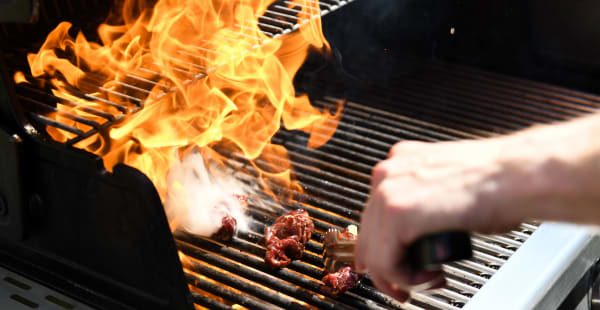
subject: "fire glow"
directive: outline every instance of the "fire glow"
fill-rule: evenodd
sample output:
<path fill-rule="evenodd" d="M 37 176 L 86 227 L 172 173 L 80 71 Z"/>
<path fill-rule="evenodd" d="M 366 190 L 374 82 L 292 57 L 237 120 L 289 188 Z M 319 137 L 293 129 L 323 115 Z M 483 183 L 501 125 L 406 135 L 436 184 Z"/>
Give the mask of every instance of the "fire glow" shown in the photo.
<path fill-rule="evenodd" d="M 137 168 L 152 180 L 163 202 L 169 201 L 170 188 L 180 188 L 189 183 L 167 175 L 174 165 L 185 166 L 184 157 L 201 153 L 205 161 L 223 161 L 221 155 L 211 149 L 217 145 L 242 154 L 250 161 L 259 158 L 278 158 L 275 170 L 261 169 L 255 165 L 261 179 L 298 187 L 291 179 L 291 171 L 285 147 L 271 143 L 271 139 L 283 124 L 287 130 L 302 130 L 310 134 L 308 147 L 318 147 L 326 142 L 334 132 L 340 115 L 340 108 L 335 114 L 312 107 L 306 95 L 296 96 L 292 80 L 311 49 L 327 51 L 328 45 L 322 33 L 318 1 L 312 0 L 286 1 L 288 8 L 298 12 L 300 28 L 295 32 L 272 40 L 259 29 L 258 20 L 272 2 L 263 0 L 120 0 L 105 22 L 97 28 L 99 43 L 90 41 L 80 32 L 73 37 L 71 24 L 63 21 L 51 32 L 38 52 L 27 56 L 33 77 L 47 80 L 52 86 L 54 95 L 77 104 L 57 104 L 58 109 L 102 123 L 104 119 L 85 108 L 91 108 L 115 115 L 128 114 L 103 134 L 98 134 L 79 142 L 74 146 L 102 156 L 107 170 L 121 163 Z M 49 126 L 45 129 L 55 141 L 64 142 L 74 137 L 73 133 Z M 70 126 L 86 131 L 89 127 L 57 113 L 47 116 Z M 144 92 L 144 100 L 126 94 Z M 108 104 L 97 98 L 123 105 L 128 109 Z M 19 74 L 15 82 L 25 82 L 23 75 Z M 134 85 L 153 85 L 146 90 Z M 170 216 L 172 228 L 179 223 Z M 87 91 L 84 97 L 73 89 Z"/>

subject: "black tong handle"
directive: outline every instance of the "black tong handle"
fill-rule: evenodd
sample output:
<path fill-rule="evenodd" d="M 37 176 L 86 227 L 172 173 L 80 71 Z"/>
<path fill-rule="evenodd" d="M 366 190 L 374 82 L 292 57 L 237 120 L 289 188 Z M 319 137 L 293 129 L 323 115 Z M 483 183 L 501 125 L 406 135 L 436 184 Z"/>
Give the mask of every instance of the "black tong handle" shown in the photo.
<path fill-rule="evenodd" d="M 465 232 L 448 232 L 424 236 L 413 243 L 406 249 L 406 262 L 411 269 L 416 270 L 439 270 L 442 264 L 460 260 L 467 259 L 472 257 L 472 249 L 470 235 Z"/>

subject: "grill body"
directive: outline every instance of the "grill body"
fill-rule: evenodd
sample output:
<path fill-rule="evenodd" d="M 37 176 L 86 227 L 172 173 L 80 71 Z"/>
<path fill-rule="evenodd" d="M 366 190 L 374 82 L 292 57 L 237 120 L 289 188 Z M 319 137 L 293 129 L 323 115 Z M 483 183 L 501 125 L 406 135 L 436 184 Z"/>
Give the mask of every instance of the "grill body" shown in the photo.
<path fill-rule="evenodd" d="M 10 241 L 3 238 L 0 254 L 2 262 L 32 278 L 63 291 L 78 294 L 94 306 L 113 309 L 128 308 L 122 301 L 144 308 L 163 309 L 185 309 L 189 304 L 182 269 L 160 200 L 151 182 L 141 172 L 126 166 L 116 167 L 113 173 L 107 174 L 100 159 L 96 156 L 25 138 L 18 143 L 17 156 L 20 168 L 16 180 L 4 175 L 9 181 L 2 184 L 3 193 L 19 194 L 20 205 L 8 204 L 8 215 L 21 211 L 21 221 L 17 223 L 14 216 L 3 222 L 3 229 L 8 232 L 2 235 L 12 237 Z M 9 192 L 6 186 L 18 179 L 23 189 L 19 192 Z M 2 148 L 3 155 L 8 150 Z"/>
<path fill-rule="evenodd" d="M 333 47 L 333 62 L 316 57 L 307 63 L 294 81 L 298 89 L 309 94 L 314 105 L 323 108 L 335 105 L 341 98 L 347 99 L 342 121 L 329 143 L 317 150 L 304 148 L 308 137 L 303 133 L 281 130 L 272 141 L 286 146 L 304 193 L 275 186 L 277 194 L 291 195 L 297 203 L 281 205 L 263 196 L 266 206 L 250 204 L 251 229 L 224 243 L 179 232 L 171 233 L 158 194 L 149 180 L 139 171 L 121 164 L 108 174 L 99 157 L 49 139 L 43 133 L 45 126 L 61 126 L 40 117 L 55 105 L 57 98 L 39 90 L 13 86 L 10 82 L 11 71 L 24 68 L 24 53 L 37 49 L 36 45 L 59 20 L 101 19 L 110 8 L 102 1 L 41 1 L 38 19 L 34 24 L 2 24 L 3 71 L 0 86 L 0 153 L 10 155 L 0 159 L 0 163 L 0 264 L 97 308 L 120 309 L 193 309 L 194 304 L 213 309 L 230 309 L 236 304 L 253 309 L 285 308 L 374 309 L 475 309 L 501 307 L 500 297 L 514 296 L 519 274 L 531 264 L 536 253 L 552 259 L 552 252 L 544 241 L 547 236 L 562 235 L 569 246 L 560 259 L 551 260 L 552 269 L 541 263 L 530 275 L 544 277 L 514 299 L 514 310 L 536 304 L 541 310 L 580 300 L 587 288 L 574 291 L 581 279 L 594 279 L 597 238 L 581 228 L 524 222 L 516 231 L 496 236 L 473 235 L 474 259 L 443 266 L 449 280 L 449 288 L 429 294 L 415 294 L 410 304 L 402 305 L 375 290 L 368 279 L 338 300 L 319 296 L 319 279 L 322 274 L 322 233 L 315 233 L 302 259 L 281 270 L 271 270 L 264 265 L 263 228 L 285 211 L 299 207 L 307 208 L 319 231 L 358 223 L 363 205 L 368 196 L 371 169 L 397 141 L 405 140 L 437 141 L 482 138 L 508 133 L 539 123 L 550 123 L 592 113 L 600 106 L 600 97 L 593 95 L 595 78 L 590 64 L 583 70 L 576 48 L 565 52 L 544 47 L 560 45 L 561 38 L 570 37 L 567 30 L 553 42 L 545 34 L 544 16 L 532 15 L 538 1 L 507 1 L 503 5 L 468 1 L 358 1 L 346 6 L 344 1 L 320 1 L 328 14 L 323 25 Z M 255 182 L 256 173 L 240 154 L 227 154 L 239 180 Z M 294 29 L 282 23 L 268 24 L 263 30 L 283 36 Z M 185 273 L 176 250 L 194 259 Z M 31 33 L 32 40 L 23 40 L 23 33 Z M 271 16 L 286 13 L 275 8 Z M 94 26 L 81 22 L 83 29 Z"/>

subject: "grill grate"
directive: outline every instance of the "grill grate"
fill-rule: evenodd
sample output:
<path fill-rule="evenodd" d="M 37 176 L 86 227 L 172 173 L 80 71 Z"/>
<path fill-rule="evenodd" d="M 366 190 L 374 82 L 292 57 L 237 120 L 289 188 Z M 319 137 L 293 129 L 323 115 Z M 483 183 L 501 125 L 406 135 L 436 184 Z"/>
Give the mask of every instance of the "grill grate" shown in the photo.
<path fill-rule="evenodd" d="M 72 95 L 107 108 L 116 107 L 117 113 L 108 113 L 106 109 L 83 107 L 87 112 L 102 119 L 102 123 L 75 115 L 56 107 L 56 102 L 70 107 L 81 106 L 78 102 L 67 100 L 51 95 L 47 92 L 40 93 L 39 89 L 43 87 L 43 82 L 27 74 L 27 79 L 35 84 L 33 86 L 23 83 L 17 85 L 18 92 L 30 94 L 26 96 L 19 96 L 20 101 L 27 106 L 29 119 L 39 125 L 57 128 L 76 135 L 64 143 L 71 146 L 104 130 L 127 115 L 138 112 L 146 106 L 161 100 L 164 96 L 174 93 L 178 89 L 159 72 L 163 69 L 156 63 L 151 67 L 142 67 L 133 72 L 125 72 L 117 79 L 113 81 L 117 87 L 113 89 L 102 87 L 104 78 L 93 72 L 85 72 L 86 77 L 79 83 L 79 89 L 72 88 L 68 89 Z M 354 0 L 310 0 L 308 9 L 319 7 L 321 15 L 307 16 L 299 6 L 306 6 L 285 0 L 274 2 L 256 22 L 261 30 L 269 39 L 263 40 L 255 34 L 248 32 L 256 29 L 243 24 L 235 24 L 236 31 L 231 30 L 224 34 L 219 34 L 219 39 L 250 44 L 239 39 L 247 36 L 261 43 L 254 46 L 248 45 L 246 49 L 254 49 L 270 40 L 295 31 L 312 19 L 319 18 L 353 1 Z M 168 69 L 181 73 L 182 79 L 176 82 L 186 85 L 206 77 L 207 73 L 214 71 L 218 65 L 210 60 L 211 55 L 218 54 L 210 45 L 196 47 L 198 54 L 181 51 L 170 57 L 171 63 L 167 65 Z M 44 116 L 47 112 L 53 112 L 89 127 L 87 131 L 62 123 L 57 122 Z M 21 57 L 24 53 L 17 53 L 16 58 Z M 15 60 L 16 64 L 23 60 Z"/>
<path fill-rule="evenodd" d="M 470 260 L 444 265 L 449 287 L 426 294 L 416 293 L 409 304 L 403 305 L 374 289 L 368 278 L 348 293 L 335 300 L 319 294 L 322 271 L 322 233 L 329 228 L 357 224 L 368 193 L 372 166 L 386 157 L 390 147 L 399 140 L 436 141 L 486 137 L 509 132 L 532 125 L 566 119 L 596 110 L 600 104 L 600 97 L 557 87 L 449 64 L 432 62 L 425 65 L 418 74 L 395 82 L 391 87 L 366 86 L 346 103 L 343 117 L 335 134 L 326 145 L 318 149 L 305 149 L 308 137 L 304 133 L 281 131 L 272 141 L 288 148 L 297 178 L 306 192 L 301 193 L 273 185 L 278 194 L 289 195 L 298 202 L 280 205 L 263 193 L 261 204 L 250 202 L 248 213 L 251 218 L 250 231 L 241 233 L 228 244 L 179 232 L 175 234 L 176 244 L 185 257 L 186 275 L 194 301 L 198 306 L 214 309 L 232 309 L 238 305 L 252 309 L 298 309 L 311 308 L 342 309 L 459 309 L 475 295 L 537 228 L 537 223 L 524 223 L 515 231 L 496 236 L 473 235 L 474 258 Z M 40 126 L 51 126 L 75 133 L 76 137 L 65 144 L 72 145 L 104 130 L 124 117 L 160 100 L 176 89 L 160 80 L 160 73 L 155 72 L 156 80 L 145 79 L 138 71 L 126 74 L 117 90 L 101 89 L 92 76 L 85 86 L 102 94 L 98 97 L 83 89 L 73 91 L 81 97 L 99 104 L 114 106 L 119 113 L 111 114 L 89 107 L 85 108 L 90 114 L 98 116 L 102 121 L 86 119 L 56 109 L 57 102 L 72 106 L 79 105 L 51 95 L 40 85 L 18 84 L 17 89 L 19 99 L 29 112 L 30 120 Z M 281 270 L 272 270 L 264 265 L 264 225 L 272 223 L 279 214 L 299 207 L 306 208 L 313 218 L 318 231 L 307 245 L 304 257 Z M 277 1 L 259 20 L 259 25 L 264 33 L 273 38 L 297 29 L 299 10 L 287 8 L 288 1 Z M 326 76 L 320 76 L 318 82 L 329 87 L 312 102 L 317 107 L 325 108 L 337 104 L 340 99 L 326 95 L 344 91 L 344 87 L 331 82 Z M 230 164 L 241 181 L 253 183 L 257 174 L 241 154 L 231 154 Z M 51 112 L 59 113 L 92 128 L 86 132 L 43 116 Z M 187 64 L 197 71 L 185 71 L 189 83 L 202 78 L 212 68 L 200 69 L 198 64 Z M 324 15 L 347 2 L 330 0 L 318 2 Z M 157 86 L 162 92 L 154 93 L 148 90 Z M 258 165 L 269 165 L 259 160 Z M 153 70 L 141 68 L 146 73 Z"/>
<path fill-rule="evenodd" d="M 486 283 L 536 229 L 538 224 L 522 224 L 518 230 L 495 236 L 473 235 L 474 258 L 470 260 L 445 265 L 444 270 L 448 278 L 448 287 L 428 294 L 414 293 L 410 304 L 402 305 L 374 289 L 368 278 L 341 298 L 333 299 L 320 295 L 319 290 L 322 273 L 322 233 L 331 227 L 342 227 L 358 223 L 363 205 L 368 196 L 371 167 L 386 156 L 388 150 L 395 142 L 406 139 L 429 141 L 453 140 L 491 136 L 538 123 L 565 119 L 593 111 L 600 102 L 598 97 L 542 84 L 530 82 L 454 65 L 431 63 L 419 74 L 406 81 L 399 80 L 393 92 L 369 86 L 369 95 L 359 95 L 346 103 L 343 117 L 335 134 L 327 144 L 319 149 L 306 149 L 307 136 L 303 133 L 282 131 L 273 138 L 273 142 L 284 145 L 288 150 L 295 169 L 295 174 L 306 192 L 300 193 L 273 185 L 277 194 L 288 195 L 299 202 L 281 206 L 264 193 L 261 204 L 251 203 L 247 212 L 251 218 L 250 231 L 240 234 L 229 244 L 176 232 L 176 244 L 185 256 L 186 275 L 196 305 L 213 309 L 230 309 L 236 304 L 252 309 L 352 308 L 363 309 L 393 308 L 398 309 L 460 309 Z M 306 246 L 307 252 L 302 259 L 281 270 L 272 270 L 264 265 L 263 225 L 272 223 L 278 215 L 298 207 L 306 208 L 313 218 L 318 231 Z M 43 91 L 28 85 L 19 85 L 19 99 L 31 102 L 45 112 L 54 112 L 47 100 L 56 100 Z M 230 163 L 240 180 L 252 183 L 257 174 L 241 154 L 231 154 Z M 330 107 L 340 101 L 336 97 L 321 96 L 312 103 L 319 108 Z M 101 115 L 108 123 L 98 124 L 99 128 L 123 116 Z M 324 93 L 336 93 L 335 85 L 327 84 L 334 87 Z M 439 103 L 435 107 L 424 101 Z M 424 84 L 430 90 L 423 93 Z M 259 160 L 258 165 L 269 165 Z"/>
<path fill-rule="evenodd" d="M 393 92 L 369 86 L 368 91 L 347 103 L 341 123 L 333 138 L 322 149 L 312 150 L 304 148 L 308 137 L 300 133 L 281 132 L 272 140 L 287 147 L 305 193 L 295 193 L 294 198 L 314 206 L 308 210 L 315 219 L 318 231 L 322 232 L 333 226 L 344 226 L 358 221 L 363 202 L 367 198 L 370 168 L 374 163 L 385 158 L 387 150 L 397 141 L 407 139 L 435 141 L 485 137 L 508 132 L 537 123 L 562 120 L 594 111 L 600 98 L 592 95 L 453 65 L 432 63 L 423 72 L 405 81 L 399 81 Z M 241 235 L 230 244 L 222 244 L 212 240 L 183 234 L 177 235 L 177 244 L 182 252 L 205 264 L 197 273 L 202 273 L 208 266 L 225 269 L 233 274 L 254 273 L 247 281 L 268 287 L 300 302 L 303 307 L 376 309 L 381 308 L 412 309 L 460 309 L 476 294 L 537 228 L 538 223 L 523 223 L 518 230 L 495 236 L 473 234 L 474 255 L 472 259 L 445 265 L 444 270 L 448 278 L 448 287 L 428 294 L 420 293 L 413 294 L 410 304 L 401 305 L 377 292 L 367 280 L 338 300 L 298 296 L 297 291 L 309 290 L 319 295 L 318 281 L 322 274 L 321 243 L 322 234 L 317 233 L 307 247 L 309 253 L 287 269 L 276 271 L 268 269 L 261 260 L 264 254 L 262 231 L 265 223 L 271 223 L 277 215 L 252 204 L 248 213 L 256 220 L 249 233 Z M 426 98 L 443 100 L 450 108 L 416 104 L 401 94 L 420 94 Z M 260 293 L 254 297 L 284 308 L 294 307 L 279 299 L 273 300 Z M 312 101 L 318 107 L 328 107 L 339 101 L 331 96 Z M 247 168 L 246 173 L 251 176 L 252 172 L 240 156 L 233 156 L 232 165 L 238 168 Z M 487 110 L 471 111 L 475 94 Z M 286 283 L 284 288 L 280 282 L 271 283 L 262 279 L 273 276 Z M 298 206 L 290 205 L 281 207 L 279 214 Z M 453 90 L 454 85 L 467 85 L 472 88 Z M 410 87 L 426 84 L 430 91 Z M 220 295 L 228 305 L 236 302 Z M 231 264 L 223 264 L 222 260 L 232 260 Z M 249 268 L 245 273 L 238 270 L 242 268 Z M 329 85 L 324 77 L 322 85 Z M 190 276 L 190 283 L 194 284 L 194 278 Z"/>
<path fill-rule="evenodd" d="M 341 124 L 331 143 L 332 148 L 312 150 L 304 148 L 307 136 L 297 133 L 281 132 L 273 139 L 287 148 L 306 193 L 295 193 L 294 198 L 312 206 L 292 204 L 281 206 L 271 201 L 265 209 L 251 202 L 248 213 L 253 219 L 250 232 L 241 234 L 228 244 L 179 232 L 176 236 L 178 248 L 195 263 L 188 264 L 188 279 L 192 285 L 204 285 L 193 273 L 201 274 L 219 282 L 219 291 L 224 286 L 243 291 L 267 303 L 288 309 L 299 307 L 375 309 L 381 308 L 408 309 L 459 309 L 487 282 L 536 228 L 537 224 L 522 224 L 519 230 L 502 235 L 493 236 L 473 235 L 474 259 L 446 265 L 444 270 L 448 278 L 448 287 L 429 294 L 415 293 L 410 304 L 402 305 L 375 290 L 368 279 L 344 296 L 336 300 L 319 295 L 319 280 L 322 276 L 322 232 L 331 227 L 343 227 L 350 224 L 357 224 L 363 204 L 368 192 L 370 167 L 376 162 L 385 158 L 387 149 L 395 142 L 406 138 L 380 129 L 379 125 L 368 122 L 369 127 L 352 121 L 353 112 L 361 112 L 362 108 L 369 110 L 371 116 L 391 120 L 401 117 L 404 122 L 398 126 L 413 126 L 424 134 L 437 135 L 430 128 L 440 128 L 442 132 L 455 134 L 454 139 L 461 138 L 458 131 L 351 102 L 347 103 Z M 300 261 L 294 262 L 286 269 L 274 271 L 264 265 L 264 225 L 273 222 L 278 215 L 298 207 L 305 207 L 313 218 L 318 231 L 307 245 L 307 253 Z M 246 164 L 242 155 L 233 154 L 230 164 L 241 174 L 238 178 L 251 182 L 253 175 L 252 166 Z M 358 143 L 347 137 L 348 133 L 354 133 L 374 126 L 379 134 L 390 135 L 389 141 L 370 138 L 360 134 Z M 228 282 L 223 274 L 208 269 L 221 269 L 244 278 L 247 283 Z M 261 289 L 256 292 L 246 289 L 250 287 L 263 285 L 284 295 L 273 299 L 268 290 Z M 370 141 L 385 143 L 378 154 L 364 154 L 361 150 L 373 151 Z M 316 106 L 334 105 L 338 100 L 333 98 L 315 101 Z M 230 303 L 238 303 L 236 299 L 228 299 L 225 292 L 209 291 Z M 343 141 L 344 147 L 334 147 L 334 143 Z M 290 304 L 289 298 L 295 298 L 297 303 Z M 416 132 L 406 132 L 413 139 Z M 360 161 L 366 157 L 372 160 L 365 162 Z M 269 201 L 269 196 L 260 197 Z M 271 208 L 280 211 L 274 213 Z M 342 129 L 347 126 L 347 133 Z M 273 282 L 273 277 L 280 279 Z"/>

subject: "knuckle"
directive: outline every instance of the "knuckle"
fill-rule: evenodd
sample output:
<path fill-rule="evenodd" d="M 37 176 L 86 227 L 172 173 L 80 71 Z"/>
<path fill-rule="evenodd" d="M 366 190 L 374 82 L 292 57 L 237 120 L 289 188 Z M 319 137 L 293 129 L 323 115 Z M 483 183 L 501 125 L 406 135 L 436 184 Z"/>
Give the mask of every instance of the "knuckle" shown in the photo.
<path fill-rule="evenodd" d="M 389 157 L 401 154 L 406 148 L 407 144 L 406 142 L 400 142 L 395 144 L 394 144 L 390 150 L 389 155 L 391 156 Z"/>
<path fill-rule="evenodd" d="M 390 207 L 393 204 L 399 203 L 398 199 L 400 194 L 399 189 L 396 183 L 391 180 L 385 180 L 380 183 L 375 192 L 379 199 L 381 199 L 381 203 L 386 207 Z"/>
<path fill-rule="evenodd" d="M 372 184 L 376 186 L 378 184 L 387 177 L 391 168 L 391 163 L 387 159 L 376 164 L 372 171 L 371 180 Z"/>
<path fill-rule="evenodd" d="M 372 196 L 374 197 L 373 201 L 376 201 L 378 204 L 377 208 L 378 207 L 387 207 L 391 201 L 391 195 L 390 191 L 391 189 L 390 182 L 385 180 L 380 182 L 377 186 L 373 188 Z"/>

